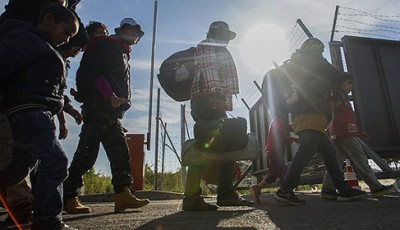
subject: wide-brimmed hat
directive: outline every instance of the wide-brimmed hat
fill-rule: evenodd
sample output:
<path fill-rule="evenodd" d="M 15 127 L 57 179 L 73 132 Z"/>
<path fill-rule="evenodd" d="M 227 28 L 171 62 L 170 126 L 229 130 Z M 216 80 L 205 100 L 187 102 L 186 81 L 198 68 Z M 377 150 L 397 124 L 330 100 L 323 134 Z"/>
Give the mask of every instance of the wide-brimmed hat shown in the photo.
<path fill-rule="evenodd" d="M 234 39 L 236 37 L 236 33 L 230 30 L 229 26 L 226 22 L 222 21 L 215 21 L 210 25 L 208 33 L 213 33 L 217 32 L 226 36 L 227 39 L 230 40 Z"/>

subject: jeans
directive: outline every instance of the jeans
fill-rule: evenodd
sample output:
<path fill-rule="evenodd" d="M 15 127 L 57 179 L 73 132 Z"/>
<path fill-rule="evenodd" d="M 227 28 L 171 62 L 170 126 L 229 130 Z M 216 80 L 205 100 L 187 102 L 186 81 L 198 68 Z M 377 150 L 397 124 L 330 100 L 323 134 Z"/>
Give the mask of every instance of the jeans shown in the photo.
<path fill-rule="evenodd" d="M 349 158 L 356 171 L 366 183 L 369 187 L 371 191 L 376 191 L 380 189 L 382 185 L 378 180 L 374 172 L 368 163 L 368 158 L 366 153 L 370 151 L 369 149 L 365 147 L 362 141 L 359 137 L 349 137 L 342 140 L 337 143 L 337 147 L 338 147 L 340 151 L 337 151 L 337 159 L 341 169 L 345 158 Z M 331 178 L 330 177 L 328 172 L 325 172 L 323 184 L 322 189 L 331 190 L 335 190 L 335 188 Z"/>
<path fill-rule="evenodd" d="M 29 111 L 21 111 L 11 119 L 11 127 L 14 137 L 14 157 L 11 163 L 7 167 L 0 171 L 0 188 L 2 188 L 17 184 L 24 180 L 38 161 L 39 161 L 36 177 L 32 186 L 34 193 L 34 214 L 33 218 L 34 222 L 49 223 L 61 221 L 62 204 L 62 183 L 67 175 L 67 169 L 68 159 L 60 144 L 56 138 L 53 117 L 50 112 L 39 110 L 31 110 Z"/>
<path fill-rule="evenodd" d="M 336 149 L 327 136 L 320 132 L 315 130 L 304 130 L 299 133 L 300 141 L 299 148 L 293 160 L 291 165 L 288 170 L 281 185 L 281 190 L 284 192 L 291 192 L 298 184 L 300 179 L 300 175 L 306 165 L 312 158 L 315 153 L 319 152 L 322 154 L 326 168 L 330 175 L 336 188 L 337 188 L 339 192 L 343 192 L 349 190 L 349 187 L 344 180 L 343 175 L 337 163 L 336 153 Z"/>

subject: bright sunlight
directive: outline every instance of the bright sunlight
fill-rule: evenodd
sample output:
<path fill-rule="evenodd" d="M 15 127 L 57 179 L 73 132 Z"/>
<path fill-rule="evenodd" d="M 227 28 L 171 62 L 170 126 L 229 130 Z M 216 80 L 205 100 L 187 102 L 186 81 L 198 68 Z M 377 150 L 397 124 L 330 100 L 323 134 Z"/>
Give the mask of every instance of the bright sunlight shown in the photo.
<path fill-rule="evenodd" d="M 282 29 L 278 26 L 270 24 L 260 25 L 251 28 L 246 34 L 241 45 L 241 53 L 243 61 L 254 71 L 259 72 L 263 72 L 264 68 L 269 68 L 273 66 L 272 63 L 273 60 L 280 61 L 282 54 L 284 48 L 285 36 Z"/>

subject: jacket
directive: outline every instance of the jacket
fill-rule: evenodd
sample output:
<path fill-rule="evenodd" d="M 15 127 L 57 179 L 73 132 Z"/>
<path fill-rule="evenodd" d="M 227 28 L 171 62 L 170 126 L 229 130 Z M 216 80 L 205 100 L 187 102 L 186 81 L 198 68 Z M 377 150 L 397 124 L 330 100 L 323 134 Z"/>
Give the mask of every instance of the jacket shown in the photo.
<path fill-rule="evenodd" d="M 337 101 L 340 99 L 341 79 L 341 73 L 323 58 L 321 57 L 308 56 L 304 55 L 292 60 L 291 70 L 289 70 L 291 78 L 298 94 L 298 101 L 291 106 L 292 118 L 300 114 L 317 113 L 330 114 L 329 102 L 333 101 Z"/>
<path fill-rule="evenodd" d="M 97 77 L 102 76 L 106 79 L 115 95 L 122 98 L 130 99 L 131 95 L 129 55 L 130 47 L 115 37 L 99 37 L 92 41 L 90 41 L 84 53 L 77 72 L 77 83 L 78 93 L 81 94 L 80 90 L 85 88 L 85 94 L 88 95 L 83 98 L 84 108 L 92 108 L 98 112 L 105 113 L 116 118 L 122 118 L 125 111 L 129 109 L 132 103 L 130 102 L 117 108 L 112 108 L 110 101 L 106 103 L 98 90 L 94 87 L 94 81 Z"/>
<path fill-rule="evenodd" d="M 342 95 L 342 99 L 339 105 L 332 109 L 333 112 L 333 116 L 332 120 L 328 126 L 329 133 L 334 143 L 336 143 L 342 140 L 352 136 L 361 137 L 362 135 L 362 131 L 361 127 L 358 122 L 356 115 L 351 105 L 347 95 L 343 91 Z"/>
<path fill-rule="evenodd" d="M 4 98 L 1 111 L 8 115 L 22 109 L 34 107 L 50 111 L 54 114 L 60 112 L 63 107 L 64 99 L 63 95 L 66 82 L 65 68 L 65 64 L 61 55 L 33 25 L 22 21 L 12 20 L 7 20 L 0 28 L 0 93 Z"/>

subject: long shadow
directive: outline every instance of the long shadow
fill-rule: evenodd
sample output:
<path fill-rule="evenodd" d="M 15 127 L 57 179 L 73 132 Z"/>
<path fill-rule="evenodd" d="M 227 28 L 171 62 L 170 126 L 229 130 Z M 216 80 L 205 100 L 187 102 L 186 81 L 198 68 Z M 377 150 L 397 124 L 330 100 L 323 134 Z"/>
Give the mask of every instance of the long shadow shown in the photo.
<path fill-rule="evenodd" d="M 377 199 L 375 198 L 367 198 L 357 201 L 343 202 L 333 201 L 329 201 L 321 199 L 318 194 L 299 194 L 298 197 L 305 200 L 306 204 L 302 206 L 291 206 L 277 202 L 272 198 L 272 194 L 262 194 L 261 199 L 261 205 L 254 206 L 258 209 L 263 210 L 265 215 L 274 223 L 277 228 L 286 230 L 333 229 L 365 229 L 369 230 L 382 229 L 400 229 L 399 219 L 400 195 L 399 193 Z"/>
<path fill-rule="evenodd" d="M 137 230 L 165 230 L 169 229 L 178 230 L 207 230 L 211 229 L 224 230 L 257 230 L 253 227 L 220 227 L 216 226 L 224 219 L 229 219 L 237 217 L 253 211 L 254 210 L 240 210 L 238 211 L 221 211 L 199 212 L 185 212 L 183 211 L 170 215 L 151 221 L 137 228 Z"/>
<path fill-rule="evenodd" d="M 121 213 L 110 212 L 106 212 L 106 213 L 87 214 L 67 214 L 68 216 L 64 215 L 63 216 L 63 220 L 66 221 L 74 221 L 86 219 L 98 217 L 112 215 L 117 215 Z M 125 214 L 134 213 L 138 213 L 142 211 L 131 210 L 133 211 L 128 211 L 122 212 Z M 74 215 L 72 216 L 69 215 Z"/>

